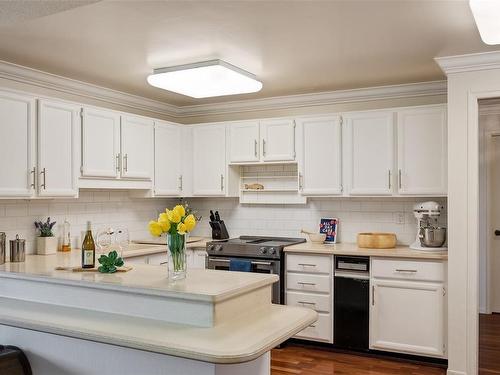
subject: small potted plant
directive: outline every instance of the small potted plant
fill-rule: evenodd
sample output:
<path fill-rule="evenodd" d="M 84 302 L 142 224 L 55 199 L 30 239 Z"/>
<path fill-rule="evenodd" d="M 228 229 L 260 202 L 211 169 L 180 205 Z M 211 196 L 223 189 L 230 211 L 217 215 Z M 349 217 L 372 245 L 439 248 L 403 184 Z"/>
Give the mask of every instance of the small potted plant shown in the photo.
<path fill-rule="evenodd" d="M 42 255 L 54 254 L 57 250 L 58 242 L 57 238 L 53 234 L 52 230 L 56 222 L 50 222 L 50 216 L 46 222 L 38 221 L 34 223 L 36 228 L 39 232 L 39 237 L 37 237 L 37 254 Z"/>

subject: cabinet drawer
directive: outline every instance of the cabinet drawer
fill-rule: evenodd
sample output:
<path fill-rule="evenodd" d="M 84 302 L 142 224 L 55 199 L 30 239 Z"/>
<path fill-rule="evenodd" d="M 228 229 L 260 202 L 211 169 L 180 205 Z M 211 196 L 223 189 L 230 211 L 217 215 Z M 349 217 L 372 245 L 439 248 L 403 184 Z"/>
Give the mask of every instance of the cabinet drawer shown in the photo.
<path fill-rule="evenodd" d="M 306 339 L 326 342 L 333 343 L 333 322 L 331 314 L 325 314 L 319 313 L 317 321 L 313 323 L 308 327 L 296 334 L 296 338 Z"/>
<path fill-rule="evenodd" d="M 292 271 L 312 273 L 322 273 L 331 275 L 332 269 L 332 256 L 316 255 L 288 254 L 287 253 L 286 260 L 286 267 L 287 271 Z"/>
<path fill-rule="evenodd" d="M 400 279 L 426 281 L 445 281 L 445 270 L 443 262 L 434 261 L 412 260 L 389 259 L 377 258 L 372 258 L 372 277 L 381 278 Z"/>
<path fill-rule="evenodd" d="M 332 281 L 331 277 L 327 275 L 316 275 L 300 274 L 288 273 L 286 277 L 286 289 L 310 292 L 314 292 L 331 293 Z"/>
<path fill-rule="evenodd" d="M 330 295 L 324 295 L 318 294 L 286 291 L 286 304 L 288 305 L 305 307 L 310 308 L 319 312 L 330 313 L 332 310 L 332 299 Z"/>

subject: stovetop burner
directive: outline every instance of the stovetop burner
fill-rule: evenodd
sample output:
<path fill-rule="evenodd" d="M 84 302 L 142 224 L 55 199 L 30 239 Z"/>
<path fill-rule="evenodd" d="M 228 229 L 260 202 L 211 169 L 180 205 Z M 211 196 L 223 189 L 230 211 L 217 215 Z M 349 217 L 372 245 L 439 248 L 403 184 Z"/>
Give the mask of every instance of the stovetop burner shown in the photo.
<path fill-rule="evenodd" d="M 211 256 L 253 257 L 274 259 L 276 258 L 280 258 L 284 247 L 300 243 L 305 242 L 305 239 L 301 238 L 273 237 L 249 236 L 240 236 L 242 237 L 225 240 L 208 242 L 207 245 L 207 253 Z"/>

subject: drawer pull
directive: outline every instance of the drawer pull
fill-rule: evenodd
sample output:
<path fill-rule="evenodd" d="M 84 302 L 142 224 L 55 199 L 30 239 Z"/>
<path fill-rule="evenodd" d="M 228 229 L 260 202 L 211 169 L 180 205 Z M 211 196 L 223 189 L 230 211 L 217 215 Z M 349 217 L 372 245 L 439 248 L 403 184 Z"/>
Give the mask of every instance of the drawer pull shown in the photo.
<path fill-rule="evenodd" d="M 315 264 L 300 263 L 297 265 L 304 267 L 316 267 L 316 264 Z"/>
<path fill-rule="evenodd" d="M 309 327 L 314 328 L 316 327 L 316 324 L 313 324 L 309 325 Z"/>
<path fill-rule="evenodd" d="M 394 271 L 401 273 L 417 273 L 417 270 L 413 269 L 397 269 Z"/>
<path fill-rule="evenodd" d="M 302 301 L 298 301 L 299 304 L 305 305 L 316 306 L 316 303 Z"/>
<path fill-rule="evenodd" d="M 315 286 L 316 284 L 317 283 L 303 282 L 297 282 L 297 284 L 305 286 L 307 285 L 308 286 Z"/>

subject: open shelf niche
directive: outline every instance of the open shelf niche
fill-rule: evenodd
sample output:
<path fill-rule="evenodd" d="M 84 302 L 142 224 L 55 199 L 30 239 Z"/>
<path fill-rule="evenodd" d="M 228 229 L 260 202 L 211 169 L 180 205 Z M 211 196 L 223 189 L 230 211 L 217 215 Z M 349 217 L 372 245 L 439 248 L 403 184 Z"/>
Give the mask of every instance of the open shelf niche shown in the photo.
<path fill-rule="evenodd" d="M 266 165 L 262 164 L 254 165 L 246 165 L 240 167 L 240 203 L 247 204 L 305 204 L 307 199 L 299 194 L 299 180 L 298 167 L 296 163 L 287 163 L 285 164 L 272 164 Z M 249 185 L 259 184 L 263 186 L 263 189 L 255 189 Z"/>

